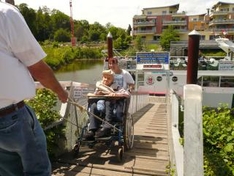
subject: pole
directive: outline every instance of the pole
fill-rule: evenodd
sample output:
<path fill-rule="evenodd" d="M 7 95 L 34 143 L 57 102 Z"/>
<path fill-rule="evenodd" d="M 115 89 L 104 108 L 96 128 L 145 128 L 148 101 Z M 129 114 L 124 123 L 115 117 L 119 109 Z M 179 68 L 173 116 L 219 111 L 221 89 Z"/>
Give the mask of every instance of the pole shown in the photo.
<path fill-rule="evenodd" d="M 69 5 L 70 3 L 70 17 L 71 31 L 71 45 L 74 46 L 76 45 L 76 41 L 74 40 L 76 40 L 74 36 L 74 24 L 73 17 L 72 4 L 72 0 L 70 0 Z"/>
<path fill-rule="evenodd" d="M 111 33 L 109 32 L 107 36 L 107 40 L 108 54 L 108 61 L 109 59 L 109 58 L 113 58 L 113 39 Z"/>
<path fill-rule="evenodd" d="M 188 55 L 187 72 L 187 84 L 197 84 L 197 77 L 198 67 L 198 63 L 199 47 L 200 35 L 197 31 L 193 30 L 193 31 L 189 33 L 188 50 Z"/>
<path fill-rule="evenodd" d="M 183 92 L 184 100 L 184 176 L 204 176 L 204 170 L 203 149 L 203 133 L 202 112 L 202 90 L 201 86 L 192 84 L 189 84 L 184 86 L 184 94 Z"/>

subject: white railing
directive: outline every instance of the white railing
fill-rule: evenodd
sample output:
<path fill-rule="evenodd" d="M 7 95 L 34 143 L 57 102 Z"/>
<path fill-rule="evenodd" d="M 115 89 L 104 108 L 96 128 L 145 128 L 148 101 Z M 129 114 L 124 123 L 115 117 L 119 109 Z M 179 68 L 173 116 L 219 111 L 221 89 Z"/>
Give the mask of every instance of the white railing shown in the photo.
<path fill-rule="evenodd" d="M 176 92 L 171 92 L 171 100 L 170 104 L 171 108 L 171 124 L 172 144 L 173 150 L 172 148 L 171 160 L 172 166 L 175 165 L 176 169 L 176 175 L 179 176 L 204 176 L 203 163 L 203 135 L 202 128 L 203 130 L 202 119 L 202 91 L 201 86 L 190 84 L 190 85 L 184 85 L 183 100 L 174 93 Z M 181 139 L 179 131 L 179 108 L 183 109 L 184 113 L 184 146 L 180 143 Z"/>
<path fill-rule="evenodd" d="M 171 166 L 174 167 L 175 165 L 176 169 L 176 175 L 179 176 L 183 176 L 184 170 L 183 166 L 184 166 L 184 152 L 182 144 L 181 145 L 180 140 L 179 123 L 179 115 L 180 101 L 180 97 L 178 97 L 176 93 L 172 91 L 171 94 L 171 101 L 170 105 L 171 109 L 170 112 L 169 117 L 171 117 L 171 123 L 169 126 L 170 129 L 171 127 L 172 143 L 172 147 L 170 156 Z"/>

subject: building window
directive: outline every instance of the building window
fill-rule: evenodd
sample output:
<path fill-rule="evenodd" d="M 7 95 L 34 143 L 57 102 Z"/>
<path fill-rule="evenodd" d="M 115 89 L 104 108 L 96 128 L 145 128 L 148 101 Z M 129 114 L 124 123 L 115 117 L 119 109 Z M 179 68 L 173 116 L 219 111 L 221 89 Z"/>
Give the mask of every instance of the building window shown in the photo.
<path fill-rule="evenodd" d="M 150 15 L 153 13 L 151 11 L 147 11 L 147 14 Z"/>
<path fill-rule="evenodd" d="M 234 87 L 233 81 L 234 79 L 234 77 L 223 76 L 222 78 L 221 76 L 221 83 L 220 87 Z"/>
<path fill-rule="evenodd" d="M 214 35 L 210 35 L 209 38 L 209 40 L 215 40 L 217 37 Z"/>
<path fill-rule="evenodd" d="M 205 35 L 201 35 L 200 38 L 200 40 L 205 40 Z"/>
<path fill-rule="evenodd" d="M 205 87 L 219 87 L 219 76 L 203 76 L 202 82 L 202 86 Z"/>

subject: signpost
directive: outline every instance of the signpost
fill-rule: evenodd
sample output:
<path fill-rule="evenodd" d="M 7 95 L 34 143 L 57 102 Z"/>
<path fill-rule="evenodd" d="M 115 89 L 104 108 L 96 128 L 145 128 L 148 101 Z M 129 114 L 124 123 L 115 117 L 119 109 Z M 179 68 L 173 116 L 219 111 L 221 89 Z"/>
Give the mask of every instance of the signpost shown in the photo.
<path fill-rule="evenodd" d="M 144 86 L 146 86 L 146 89 L 151 89 L 152 94 L 153 93 L 155 93 L 159 90 L 155 90 L 155 83 L 156 85 L 159 80 L 159 82 L 163 81 L 161 76 L 158 75 L 162 75 L 160 74 L 165 73 L 166 77 L 166 79 L 165 83 L 167 88 L 166 93 L 168 96 L 170 85 L 170 80 L 169 82 L 170 77 L 169 68 L 170 60 L 170 56 L 169 52 L 161 51 L 163 52 L 140 52 L 136 53 L 136 67 L 137 71 L 142 70 L 144 73 Z M 138 74 L 136 74 L 137 76 L 137 81 L 138 79 Z"/>
<path fill-rule="evenodd" d="M 160 70 L 169 70 L 169 56 L 170 58 L 169 52 L 138 52 L 136 55 L 137 69 L 140 70 Z"/>

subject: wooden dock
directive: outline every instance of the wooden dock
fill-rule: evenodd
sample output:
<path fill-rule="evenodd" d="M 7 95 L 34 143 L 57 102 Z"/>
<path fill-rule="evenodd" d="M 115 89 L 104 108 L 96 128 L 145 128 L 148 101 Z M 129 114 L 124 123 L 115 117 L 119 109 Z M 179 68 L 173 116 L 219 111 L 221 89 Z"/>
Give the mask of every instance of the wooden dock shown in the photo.
<path fill-rule="evenodd" d="M 127 176 L 131 175 L 138 176 L 150 175 L 151 176 L 164 176 L 169 175 L 167 172 L 167 168 L 169 165 L 169 147 L 168 142 L 169 138 L 168 133 L 168 125 L 166 104 L 165 101 L 157 103 L 151 103 L 133 115 L 134 123 L 134 145 L 132 149 L 124 152 L 124 159 L 122 163 L 118 162 L 117 157 L 117 149 L 108 150 L 105 145 L 98 145 L 91 149 L 87 147 L 81 147 L 79 155 L 76 159 L 70 154 L 66 154 L 66 156 L 62 156 L 58 161 L 52 163 L 53 168 L 53 172 L 52 176 L 123 176 Z"/>

